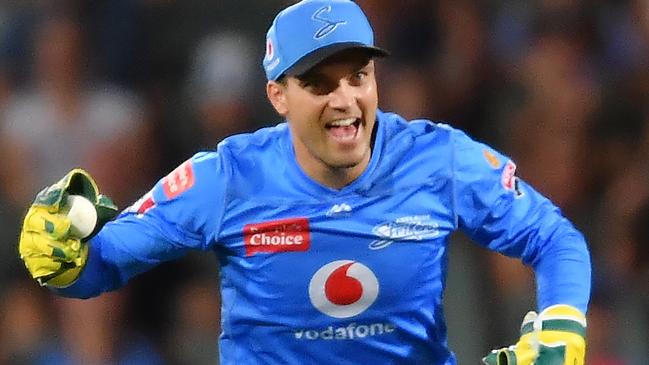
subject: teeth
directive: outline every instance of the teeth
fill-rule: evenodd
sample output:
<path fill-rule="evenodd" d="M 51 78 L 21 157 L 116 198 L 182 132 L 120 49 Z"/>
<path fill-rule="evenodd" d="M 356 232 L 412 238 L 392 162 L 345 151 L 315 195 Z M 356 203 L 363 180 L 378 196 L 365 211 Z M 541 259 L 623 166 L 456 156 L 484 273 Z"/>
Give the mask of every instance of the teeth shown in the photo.
<path fill-rule="evenodd" d="M 356 118 L 350 118 L 346 119 L 336 120 L 329 123 L 328 125 L 334 127 L 342 127 L 349 126 L 356 122 Z"/>

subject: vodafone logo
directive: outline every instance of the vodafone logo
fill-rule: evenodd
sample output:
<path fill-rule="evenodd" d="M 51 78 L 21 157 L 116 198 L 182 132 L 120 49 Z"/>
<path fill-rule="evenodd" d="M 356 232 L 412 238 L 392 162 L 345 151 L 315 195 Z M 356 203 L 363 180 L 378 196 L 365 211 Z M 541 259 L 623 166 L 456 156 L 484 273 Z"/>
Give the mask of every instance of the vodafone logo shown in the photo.
<path fill-rule="evenodd" d="M 347 318 L 355 316 L 366 310 L 377 298 L 379 290 L 378 280 L 374 274 L 366 265 L 350 260 L 338 260 L 322 266 L 313 276 L 309 284 L 309 296 L 312 303 L 318 310 L 327 315 L 336 318 Z"/>

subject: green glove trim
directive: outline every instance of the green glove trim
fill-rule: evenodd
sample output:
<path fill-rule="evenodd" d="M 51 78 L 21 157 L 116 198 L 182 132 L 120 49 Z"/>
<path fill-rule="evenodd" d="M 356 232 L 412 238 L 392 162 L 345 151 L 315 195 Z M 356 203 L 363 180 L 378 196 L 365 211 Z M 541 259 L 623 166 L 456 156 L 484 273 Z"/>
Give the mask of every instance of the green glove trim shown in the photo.
<path fill-rule="evenodd" d="M 95 203 L 95 207 L 97 214 L 97 223 L 94 230 L 89 236 L 83 240 L 86 241 L 93 237 L 107 222 L 111 220 L 117 216 L 118 212 L 118 208 L 113 202 L 110 198 L 104 195 L 98 195 Z"/>
<path fill-rule="evenodd" d="M 62 202 L 64 204 L 67 194 L 81 195 L 94 203 L 98 203 L 98 189 L 96 184 L 90 175 L 85 171 L 81 169 L 73 169 L 60 180 L 56 183 L 43 189 L 36 197 L 33 205 L 47 207 L 49 212 L 56 213 L 60 210 Z"/>
<path fill-rule="evenodd" d="M 494 350 L 489 354 L 482 359 L 483 363 L 489 365 L 517 365 L 517 361 L 516 356 L 514 351 L 509 349 L 505 348 L 506 349 Z"/>
<path fill-rule="evenodd" d="M 586 335 L 586 328 L 577 321 L 569 319 L 550 319 L 542 321 L 542 331 L 558 331 L 569 332 L 585 337 Z M 521 329 L 522 335 L 533 332 L 533 322 L 529 322 L 524 324 Z"/>
<path fill-rule="evenodd" d="M 47 187 L 37 195 L 33 205 L 42 206 L 46 207 L 50 213 L 57 213 L 65 203 L 68 195 L 80 195 L 91 201 L 94 205 L 97 212 L 97 223 L 92 233 L 83 239 L 84 243 L 99 232 L 104 225 L 118 214 L 118 208 L 111 199 L 104 195 L 99 194 L 97 185 L 92 177 L 84 169 L 73 169 L 60 180 L 56 183 Z"/>
<path fill-rule="evenodd" d="M 535 360 L 534 365 L 547 365 L 564 364 L 566 356 L 566 349 L 565 345 L 555 347 L 551 347 L 541 344 L 539 350 L 539 357 Z"/>

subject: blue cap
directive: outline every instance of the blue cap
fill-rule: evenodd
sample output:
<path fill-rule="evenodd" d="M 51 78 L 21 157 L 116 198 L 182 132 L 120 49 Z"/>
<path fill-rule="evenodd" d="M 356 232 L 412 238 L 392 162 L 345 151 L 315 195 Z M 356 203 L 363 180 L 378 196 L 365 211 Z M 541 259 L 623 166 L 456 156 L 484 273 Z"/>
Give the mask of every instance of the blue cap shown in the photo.
<path fill-rule="evenodd" d="M 268 80 L 276 80 L 285 74 L 296 75 L 302 74 L 326 58 L 342 50 L 350 48 L 360 48 L 367 49 L 373 56 L 385 56 L 389 52 L 374 46 L 374 38 L 373 31 L 366 16 L 357 4 L 349 0 L 304 0 L 282 10 L 275 18 L 267 33 L 265 56 L 263 60 L 263 66 Z"/>

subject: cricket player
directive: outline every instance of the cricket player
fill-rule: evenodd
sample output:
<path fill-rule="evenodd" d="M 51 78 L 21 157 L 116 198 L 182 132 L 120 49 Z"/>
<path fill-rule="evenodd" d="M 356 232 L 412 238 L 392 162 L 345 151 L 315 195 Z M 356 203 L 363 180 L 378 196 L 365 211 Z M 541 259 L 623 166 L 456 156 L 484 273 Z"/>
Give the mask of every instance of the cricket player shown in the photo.
<path fill-rule="evenodd" d="M 482 360 L 487 364 L 584 364 L 586 313 L 590 292 L 590 258 L 584 238 L 550 201 L 515 175 L 516 165 L 509 158 L 448 125 L 423 120 L 407 121 L 398 115 L 379 110 L 374 61 L 388 53 L 374 45 L 372 29 L 360 7 L 348 0 L 304 0 L 279 12 L 267 33 L 264 62 L 267 97 L 284 121 L 276 126 L 225 139 L 215 150 L 196 154 L 159 181 L 140 200 L 119 214 L 85 171 L 77 169 L 40 193 L 27 213 L 18 249 L 32 277 L 60 295 L 83 299 L 124 286 L 130 278 L 162 262 L 178 258 L 191 250 L 211 251 L 220 259 L 222 293 L 220 351 L 223 364 L 456 364 L 455 354 L 448 348 L 442 299 L 446 281 L 448 242 L 450 234 L 460 228 L 485 248 L 518 258 L 536 272 L 538 312 L 530 312 L 523 321 L 520 340 L 513 346 L 493 351 Z M 84 196 L 94 202 L 99 219 L 91 238 L 80 239 L 70 234 L 71 220 L 62 212 L 69 194 Z"/>

